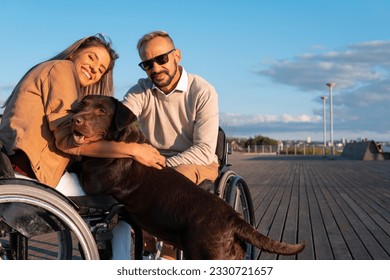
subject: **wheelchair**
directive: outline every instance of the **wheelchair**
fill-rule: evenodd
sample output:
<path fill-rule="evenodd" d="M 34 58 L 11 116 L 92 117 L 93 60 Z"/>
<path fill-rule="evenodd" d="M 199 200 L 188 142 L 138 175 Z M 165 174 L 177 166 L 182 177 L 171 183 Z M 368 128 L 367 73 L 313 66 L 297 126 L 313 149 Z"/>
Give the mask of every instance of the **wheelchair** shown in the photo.
<path fill-rule="evenodd" d="M 121 210 L 123 206 L 110 196 L 93 196 L 67 197 L 54 189 L 37 182 L 14 177 L 9 159 L 1 152 L 0 167 L 3 174 L 0 174 L 0 260 L 54 259 L 65 260 L 81 258 L 87 260 L 110 259 L 112 234 L 111 230 L 120 219 L 124 220 L 132 225 L 134 236 L 129 242 L 133 242 L 133 259 L 143 260 L 143 237 L 142 230 L 131 223 L 131 217 L 127 217 Z M 220 128 L 216 152 L 220 165 L 218 178 L 214 183 L 213 193 L 231 205 L 250 225 L 255 226 L 255 217 L 249 188 L 244 179 L 231 170 L 228 160 L 226 137 L 224 131 Z M 255 259 L 255 249 L 252 245 L 247 244 L 245 259 Z M 178 259 L 181 259 L 181 255 L 178 251 Z"/>

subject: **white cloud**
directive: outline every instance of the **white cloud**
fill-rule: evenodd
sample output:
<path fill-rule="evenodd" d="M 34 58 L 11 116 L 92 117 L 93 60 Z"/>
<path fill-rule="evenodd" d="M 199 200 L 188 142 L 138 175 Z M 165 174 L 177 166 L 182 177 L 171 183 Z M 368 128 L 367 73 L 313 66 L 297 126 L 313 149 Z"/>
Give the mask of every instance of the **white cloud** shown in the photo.
<path fill-rule="evenodd" d="M 233 127 L 235 131 L 247 131 L 254 134 L 293 135 L 302 135 L 303 140 L 306 136 L 301 134 L 315 133 L 321 136 L 322 126 L 322 102 L 318 96 L 324 92 L 325 83 L 332 81 L 337 84 L 333 89 L 334 134 L 342 133 L 344 137 L 380 138 L 390 140 L 390 78 L 390 41 L 372 41 L 353 44 L 339 50 L 326 51 L 319 47 L 313 49 L 313 53 L 300 54 L 289 60 L 268 61 L 262 64 L 261 69 L 256 72 L 260 75 L 267 77 L 276 84 L 286 85 L 306 93 L 314 95 L 312 100 L 319 106 L 313 109 L 313 115 L 307 115 L 293 116 L 289 115 L 271 116 L 264 115 L 260 116 L 229 116 L 225 114 L 221 114 L 221 121 Z M 329 115 L 329 102 L 326 109 Z"/>
<path fill-rule="evenodd" d="M 265 123 L 308 123 L 313 122 L 315 123 L 321 121 L 321 117 L 317 116 L 302 115 L 294 116 L 286 114 L 280 115 L 247 115 L 237 114 L 225 113 L 221 113 L 220 116 L 221 122 L 226 123 L 230 125 L 253 125 Z"/>
<path fill-rule="evenodd" d="M 334 81 L 340 89 L 350 88 L 360 84 L 374 82 L 388 77 L 389 71 L 387 68 L 390 66 L 390 41 L 375 41 L 373 42 L 365 42 L 348 46 L 346 50 L 325 52 L 321 54 L 311 54 L 297 55 L 294 59 L 290 60 L 275 61 L 263 66 L 266 68 L 257 71 L 260 75 L 269 77 L 274 82 L 295 87 L 303 91 L 321 91 L 325 81 Z"/>

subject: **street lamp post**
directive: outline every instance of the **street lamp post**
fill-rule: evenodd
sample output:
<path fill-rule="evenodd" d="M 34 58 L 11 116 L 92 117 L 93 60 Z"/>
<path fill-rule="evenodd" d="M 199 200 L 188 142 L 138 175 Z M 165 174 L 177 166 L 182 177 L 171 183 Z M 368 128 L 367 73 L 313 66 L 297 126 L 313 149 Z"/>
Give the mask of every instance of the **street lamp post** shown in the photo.
<path fill-rule="evenodd" d="M 326 84 L 329 88 L 329 97 L 330 115 L 330 154 L 331 158 L 333 158 L 334 152 L 333 135 L 333 108 L 332 93 L 332 89 L 336 84 L 332 82 Z"/>
<path fill-rule="evenodd" d="M 327 96 L 321 96 L 321 98 L 323 101 L 323 155 L 325 158 L 326 154 L 326 104 Z"/>

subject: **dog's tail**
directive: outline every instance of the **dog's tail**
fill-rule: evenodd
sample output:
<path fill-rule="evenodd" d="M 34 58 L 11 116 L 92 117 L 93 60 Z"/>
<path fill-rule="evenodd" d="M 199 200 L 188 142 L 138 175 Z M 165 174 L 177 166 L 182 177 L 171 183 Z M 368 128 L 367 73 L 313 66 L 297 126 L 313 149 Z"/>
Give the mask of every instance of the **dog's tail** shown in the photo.
<path fill-rule="evenodd" d="M 291 244 L 277 241 L 270 238 L 260 233 L 250 225 L 242 219 L 238 217 L 240 225 L 238 228 L 236 233 L 238 238 L 255 246 L 260 249 L 270 253 L 285 255 L 294 255 L 299 253 L 304 250 L 306 244 L 305 242 L 298 244 Z"/>

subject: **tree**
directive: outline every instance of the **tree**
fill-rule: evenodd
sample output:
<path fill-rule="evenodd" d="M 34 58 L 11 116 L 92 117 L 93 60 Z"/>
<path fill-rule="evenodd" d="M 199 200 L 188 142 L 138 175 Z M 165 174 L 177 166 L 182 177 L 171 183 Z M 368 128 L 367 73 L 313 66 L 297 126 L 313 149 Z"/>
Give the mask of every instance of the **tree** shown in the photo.
<path fill-rule="evenodd" d="M 260 145 L 277 145 L 278 143 L 278 141 L 264 136 L 258 135 L 253 138 L 249 138 L 245 143 L 245 146 Z"/>

